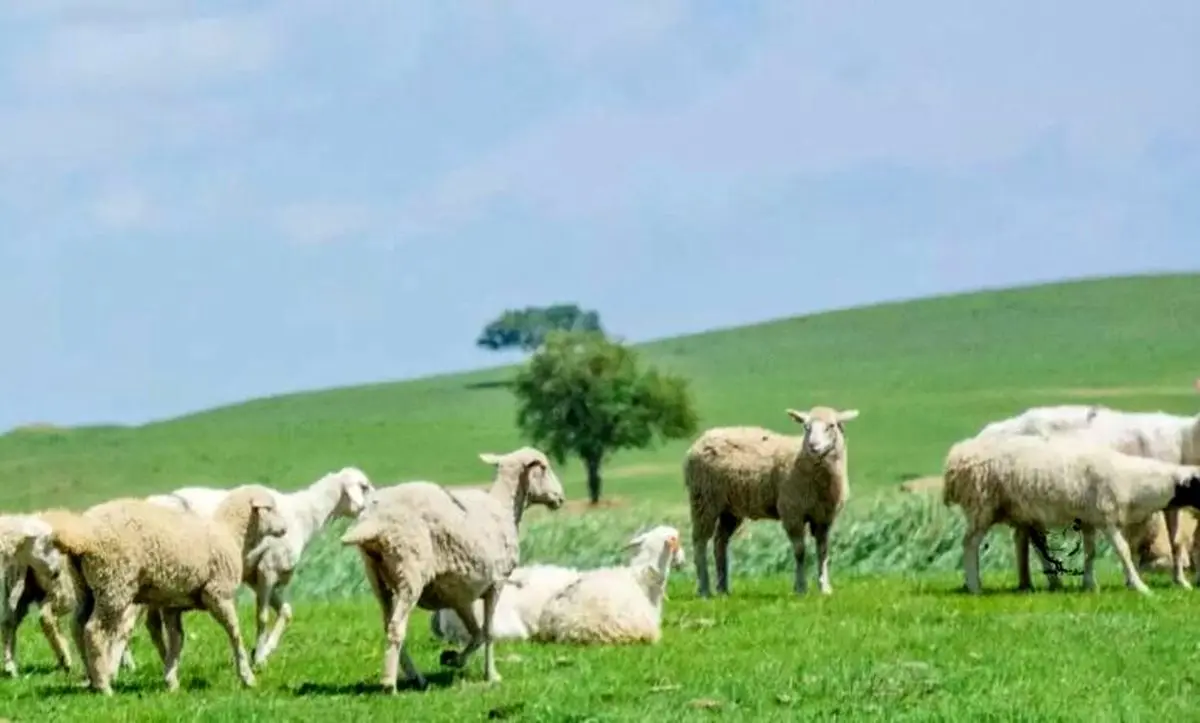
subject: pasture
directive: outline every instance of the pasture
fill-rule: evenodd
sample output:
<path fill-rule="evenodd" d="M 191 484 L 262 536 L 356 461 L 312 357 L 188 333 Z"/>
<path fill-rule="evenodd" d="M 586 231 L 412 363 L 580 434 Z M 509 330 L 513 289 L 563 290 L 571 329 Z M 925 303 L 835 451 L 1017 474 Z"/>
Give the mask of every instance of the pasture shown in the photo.
<path fill-rule="evenodd" d="M 162 693 L 160 666 L 142 630 L 133 639 L 139 670 L 121 673 L 113 699 L 99 700 L 48 668 L 53 657 L 33 620 L 21 628 L 21 680 L 0 680 L 0 716 L 16 720 L 76 720 L 104 711 L 128 719 L 312 719 L 364 714 L 553 720 L 854 718 L 950 719 L 956 716 L 1104 720 L 1184 712 L 1197 691 L 1189 671 L 1198 652 L 1186 631 L 1195 593 L 1170 590 L 1164 574 L 1146 575 L 1160 594 L 1146 601 L 1125 590 L 1106 551 L 1099 595 L 1065 594 L 1016 595 L 1008 534 L 997 529 L 984 556 L 984 585 L 996 593 L 970 600 L 958 594 L 961 521 L 933 495 L 899 493 L 900 482 L 937 474 L 948 445 L 989 421 L 1037 404 L 1098 402 L 1120 408 L 1196 412 L 1200 399 L 1192 385 L 1200 370 L 1194 310 L 1200 274 L 1094 280 L 944 297 L 840 311 L 642 344 L 644 359 L 690 377 L 703 425 L 758 424 L 790 432 L 784 408 L 825 404 L 862 411 L 847 427 L 852 498 L 834 533 L 831 598 L 794 599 L 790 592 L 791 555 L 776 523 L 748 524 L 731 544 L 732 598 L 696 601 L 685 496 L 678 468 L 686 442 L 616 455 L 605 468 L 605 505 L 588 510 L 579 463 L 557 467 L 571 502 L 559 513 L 532 510 L 523 526 L 522 559 L 592 566 L 618 560 L 620 545 L 641 526 L 669 521 L 681 529 L 690 567 L 672 575 L 660 646 L 623 650 L 499 644 L 500 685 L 484 687 L 477 658 L 459 680 L 440 674 L 426 613 L 413 616 L 409 638 L 418 666 L 433 674 L 431 691 L 386 697 L 375 692 L 383 644 L 376 602 L 369 596 L 357 555 L 336 545 L 337 525 L 314 543 L 294 585 L 296 618 L 253 692 L 239 690 L 222 634 L 203 613 L 188 614 L 179 694 Z M 420 477 L 452 484 L 481 484 L 489 474 L 477 453 L 518 447 L 506 367 L 473 373 L 268 398 L 136 427 L 59 428 L 35 424 L 0 437 L 0 509 L 18 511 L 57 505 L 79 507 L 125 494 L 143 495 L 185 485 L 260 482 L 291 490 L 345 464 L 361 466 L 378 486 Z M 249 607 L 242 607 L 243 632 L 254 630 Z"/>

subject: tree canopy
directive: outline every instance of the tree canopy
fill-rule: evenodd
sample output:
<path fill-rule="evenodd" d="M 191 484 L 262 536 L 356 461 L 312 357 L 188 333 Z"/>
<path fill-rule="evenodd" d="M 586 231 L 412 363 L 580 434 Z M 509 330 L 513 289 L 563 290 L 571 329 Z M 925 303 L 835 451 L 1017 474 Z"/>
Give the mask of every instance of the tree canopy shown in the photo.
<path fill-rule="evenodd" d="M 560 464 L 569 456 L 576 456 L 585 463 L 590 501 L 598 503 L 601 493 L 601 465 L 616 450 L 646 448 L 658 441 L 683 438 L 695 433 L 698 421 L 686 379 L 641 366 L 634 350 L 595 331 L 570 332 L 552 331 L 546 335 L 544 346 L 534 354 L 514 380 L 513 391 L 517 399 L 517 422 L 524 435 Z"/>
<path fill-rule="evenodd" d="M 554 330 L 573 331 L 593 331 L 603 333 L 598 312 L 594 310 L 583 310 L 576 304 L 556 304 L 544 307 L 530 307 L 506 310 L 496 319 L 485 326 L 476 341 L 477 346 L 496 351 L 511 349 L 519 349 L 527 352 L 535 350 L 542 345 L 547 333 Z"/>

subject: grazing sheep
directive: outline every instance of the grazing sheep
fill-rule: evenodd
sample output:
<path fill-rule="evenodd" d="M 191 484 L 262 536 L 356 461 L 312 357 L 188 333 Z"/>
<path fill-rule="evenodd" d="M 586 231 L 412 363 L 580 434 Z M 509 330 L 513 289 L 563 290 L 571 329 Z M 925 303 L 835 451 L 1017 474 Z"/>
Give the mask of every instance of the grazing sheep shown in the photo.
<path fill-rule="evenodd" d="M 627 565 L 585 571 L 546 602 L 531 637 L 537 642 L 614 645 L 618 644 L 657 643 L 661 637 L 661 615 L 670 570 L 680 568 L 686 560 L 676 528 L 659 526 L 634 537 L 628 545 L 638 549 L 636 557 Z"/>
<path fill-rule="evenodd" d="M 245 553 L 266 537 L 284 535 L 287 524 L 276 508 L 270 489 L 250 484 L 232 491 L 218 507 L 211 521 L 139 499 L 123 498 L 96 505 L 81 514 L 56 520 L 52 539 L 85 583 L 85 595 L 76 618 L 83 627 L 83 640 L 89 678 L 93 689 L 110 696 L 112 667 L 109 660 L 114 643 L 128 635 L 129 610 L 138 604 L 148 607 L 147 627 L 164 664 L 164 677 L 169 691 L 178 689 L 178 665 L 183 643 L 182 612 L 205 608 L 226 631 L 243 685 L 252 686 L 256 683 L 243 644 L 236 613 L 235 593 L 242 580 Z M 164 626 L 168 639 L 161 640 Z"/>
<path fill-rule="evenodd" d="M 784 435 L 761 427 L 727 427 L 710 429 L 698 438 L 687 451 L 684 464 L 684 479 L 688 490 L 699 597 L 709 597 L 707 545 L 713 534 L 718 594 L 729 594 L 728 543 L 743 520 L 779 519 L 791 543 L 795 561 L 794 590 L 797 594 L 807 593 L 805 531 L 806 524 L 816 541 L 818 556 L 818 585 L 824 595 L 832 592 L 829 576 L 829 536 L 833 523 L 848 499 L 847 452 L 844 424 L 858 417 L 858 409 L 841 411 L 820 405 L 806 412 L 787 409 L 788 416 L 805 427 L 803 436 Z"/>
<path fill-rule="evenodd" d="M 469 644 L 461 651 L 443 650 L 440 663 L 461 669 L 476 650 L 483 646 L 485 677 L 490 683 L 501 680 L 494 664 L 491 636 L 494 612 L 502 585 L 519 562 L 518 527 L 527 504 L 541 504 L 557 510 L 565 500 L 562 488 L 544 453 L 528 446 L 504 455 L 480 454 L 481 460 L 497 468 L 490 491 L 474 490 L 453 491 L 429 481 L 410 482 L 376 490 L 359 519 L 341 538 L 344 544 L 357 546 L 364 562 L 365 573 L 380 604 L 387 641 L 381 683 L 385 691 L 395 692 L 399 664 L 408 680 L 423 690 L 427 683 L 412 661 L 405 644 L 408 618 L 415 605 L 427 610 L 454 608 L 472 636 Z M 483 597 L 483 624 L 474 615 L 473 602 Z"/>
<path fill-rule="evenodd" d="M 1200 463 L 1200 418 L 1156 412 L 1127 412 L 1099 406 L 1066 405 L 1054 407 L 1033 407 L 1014 417 L 987 425 L 977 436 L 989 436 L 997 434 L 1073 434 L 1085 432 L 1098 442 L 1125 454 L 1157 459 L 1167 462 L 1189 464 Z M 1172 544 L 1163 514 L 1158 511 L 1148 519 L 1125 527 L 1122 532 L 1134 550 L 1140 568 L 1160 567 L 1162 558 L 1169 556 Z M 1019 581 L 1018 589 L 1033 589 L 1028 564 L 1028 538 L 1025 532 L 1018 530 L 1014 534 Z M 1196 517 L 1189 511 L 1179 525 L 1184 545 L 1181 562 L 1184 568 L 1190 564 L 1188 549 L 1193 546 Z M 1043 558 L 1043 570 L 1053 567 L 1049 561 Z M 1048 577 L 1051 587 L 1057 587 L 1056 578 Z M 1186 585 L 1179 573 L 1177 582 Z M 1200 568 L 1196 577 L 1200 584 Z"/>
<path fill-rule="evenodd" d="M 961 506 L 968 525 L 963 540 L 963 562 L 967 591 L 980 593 L 979 547 L 990 526 L 1000 523 L 1041 533 L 1048 527 L 1077 524 L 1083 535 L 1085 558 L 1082 587 L 1094 590 L 1095 531 L 1100 530 L 1108 537 L 1123 567 L 1128 587 L 1149 594 L 1132 561 L 1122 527 L 1143 521 L 1157 511 L 1168 510 L 1168 524 L 1180 507 L 1200 505 L 1200 467 L 1181 465 L 1120 453 L 1084 434 L 1058 434 L 1045 436 L 1003 435 L 970 438 L 954 444 L 948 452 L 944 465 L 943 504 Z"/>
<path fill-rule="evenodd" d="M 3 639 L 3 670 L 9 677 L 17 676 L 17 666 L 15 654 L 16 632 L 32 604 L 37 602 L 42 607 L 40 614 L 43 632 L 54 652 L 60 668 L 68 671 L 71 666 L 71 655 L 66 641 L 57 625 L 57 617 L 46 603 L 46 597 L 37 582 L 29 565 L 29 560 L 35 549 L 49 544 L 52 529 L 49 523 L 31 514 L 0 515 L 0 596 L 0 635 Z"/>
<path fill-rule="evenodd" d="M 248 560 L 244 570 L 244 582 L 254 590 L 256 599 L 256 642 L 251 658 L 255 668 L 261 668 L 278 645 L 282 635 L 293 615 L 288 596 L 290 583 L 304 552 L 319 532 L 335 518 L 354 518 L 360 513 L 374 487 L 365 473 L 356 467 L 346 467 L 323 476 L 305 488 L 287 494 L 269 488 L 277 508 L 286 520 L 288 532 L 281 538 L 270 538 L 256 553 L 254 561 Z M 188 486 L 167 495 L 157 495 L 147 499 L 161 505 L 189 510 L 204 517 L 210 517 L 229 490 Z M 268 630 L 272 609 L 275 615 L 274 625 Z"/>

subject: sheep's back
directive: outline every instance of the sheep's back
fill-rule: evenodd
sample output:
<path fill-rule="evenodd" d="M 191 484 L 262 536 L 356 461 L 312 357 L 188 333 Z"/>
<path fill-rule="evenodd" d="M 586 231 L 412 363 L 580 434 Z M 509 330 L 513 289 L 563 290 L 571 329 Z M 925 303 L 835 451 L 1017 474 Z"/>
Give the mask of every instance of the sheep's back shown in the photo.
<path fill-rule="evenodd" d="M 710 429 L 692 444 L 685 458 L 685 483 L 693 500 L 701 502 L 715 514 L 726 509 L 741 518 L 773 518 L 778 516 L 777 505 L 780 487 L 786 479 L 792 464 L 800 450 L 801 440 L 758 427 L 725 427 Z"/>
<path fill-rule="evenodd" d="M 548 599 L 540 617 L 535 635 L 538 639 L 557 642 L 578 643 L 601 643 L 656 642 L 660 637 L 660 614 L 645 596 L 630 570 L 626 568 L 615 567 L 584 571 L 578 581 Z"/>

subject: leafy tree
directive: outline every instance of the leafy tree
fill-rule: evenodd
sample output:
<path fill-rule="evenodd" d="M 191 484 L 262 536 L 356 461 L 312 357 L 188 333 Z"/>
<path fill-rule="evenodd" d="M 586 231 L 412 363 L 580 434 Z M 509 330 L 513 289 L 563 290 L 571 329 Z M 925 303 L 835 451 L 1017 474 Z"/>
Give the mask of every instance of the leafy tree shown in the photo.
<path fill-rule="evenodd" d="M 687 437 L 696 431 L 698 421 L 686 379 L 649 368 L 640 370 L 637 355 L 632 349 L 595 331 L 571 332 L 553 331 L 514 380 L 513 390 L 517 400 L 517 422 L 524 435 L 561 465 L 568 455 L 578 456 L 585 464 L 590 502 L 595 505 L 601 496 L 601 465 L 616 450 L 645 448 L 656 442 Z"/>
<path fill-rule="evenodd" d="M 485 327 L 476 341 L 477 346 L 496 351 L 516 348 L 528 352 L 537 349 L 543 342 L 547 333 L 554 330 L 603 332 L 598 313 L 593 310 L 584 310 L 575 304 L 555 304 L 547 307 L 527 307 L 523 309 L 508 309 Z"/>

